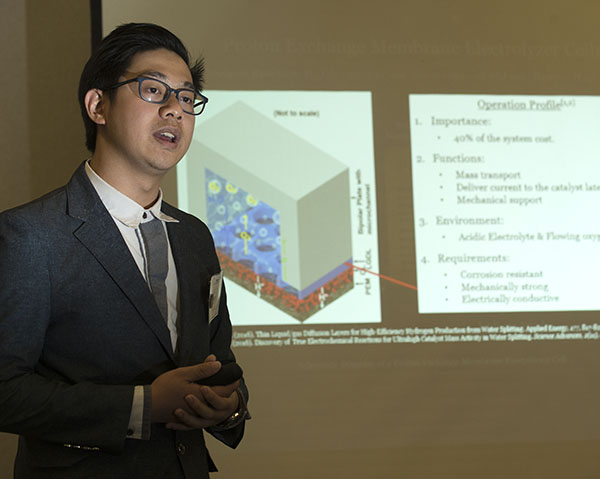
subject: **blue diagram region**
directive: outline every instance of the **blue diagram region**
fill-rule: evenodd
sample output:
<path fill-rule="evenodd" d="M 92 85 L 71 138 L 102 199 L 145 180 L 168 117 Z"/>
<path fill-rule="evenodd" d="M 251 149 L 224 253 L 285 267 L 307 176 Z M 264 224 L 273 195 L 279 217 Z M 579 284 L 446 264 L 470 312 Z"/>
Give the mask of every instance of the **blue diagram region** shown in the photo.
<path fill-rule="evenodd" d="M 280 222 L 280 212 L 206 167 L 205 172 L 207 203 L 207 223 L 212 233 L 217 250 L 234 261 L 282 289 L 302 300 L 348 269 L 347 263 L 352 262 L 351 258 L 311 284 L 303 290 L 299 290 L 284 281 L 282 277 L 282 264 Z"/>
<path fill-rule="evenodd" d="M 213 235 L 217 249 L 222 253 L 228 256 L 233 260 L 280 287 L 293 292 L 294 288 L 284 283 L 281 277 L 281 242 L 279 218 L 279 212 L 244 190 L 232 184 L 207 168 L 205 171 L 207 199 L 207 223 Z"/>

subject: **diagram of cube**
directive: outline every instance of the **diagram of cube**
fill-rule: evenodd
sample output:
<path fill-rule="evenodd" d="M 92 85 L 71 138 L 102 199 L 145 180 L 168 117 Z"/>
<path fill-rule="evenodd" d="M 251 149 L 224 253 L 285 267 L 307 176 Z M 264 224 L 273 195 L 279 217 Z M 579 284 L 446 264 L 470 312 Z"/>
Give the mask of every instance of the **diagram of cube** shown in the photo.
<path fill-rule="evenodd" d="M 226 277 L 300 321 L 305 320 L 353 288 L 349 171 L 347 166 L 282 126 L 242 102 L 237 102 L 203 123 L 197 132 L 188 153 L 188 187 L 189 209 L 206 221 L 213 235 L 218 255 Z"/>

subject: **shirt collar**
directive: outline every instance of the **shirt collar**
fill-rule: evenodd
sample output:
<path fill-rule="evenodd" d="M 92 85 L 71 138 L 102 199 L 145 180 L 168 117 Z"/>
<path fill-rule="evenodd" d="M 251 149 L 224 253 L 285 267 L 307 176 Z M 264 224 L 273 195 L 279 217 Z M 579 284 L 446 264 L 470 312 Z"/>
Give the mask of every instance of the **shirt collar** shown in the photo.
<path fill-rule="evenodd" d="M 129 227 L 133 228 L 137 228 L 141 222 L 151 221 L 152 216 L 162 221 L 178 223 L 177 220 L 163 213 L 161 210 L 163 194 L 159 188 L 159 198 L 150 208 L 146 209 L 110 185 L 99 176 L 91 167 L 88 160 L 85 165 L 85 169 L 88 177 L 98 194 L 102 202 L 112 217 Z M 146 213 L 146 218 L 143 217 Z"/>

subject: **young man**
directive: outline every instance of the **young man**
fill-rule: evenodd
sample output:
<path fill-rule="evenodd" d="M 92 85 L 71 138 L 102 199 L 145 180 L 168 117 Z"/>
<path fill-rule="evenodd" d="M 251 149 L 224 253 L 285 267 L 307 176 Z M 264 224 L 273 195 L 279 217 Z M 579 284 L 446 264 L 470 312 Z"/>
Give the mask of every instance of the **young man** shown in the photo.
<path fill-rule="evenodd" d="M 20 434 L 15 467 L 15 478 L 205 478 L 214 467 L 206 449 L 203 436 L 204 429 L 233 448 L 243 438 L 247 393 L 243 380 L 222 386 L 207 387 L 196 383 L 214 374 L 226 363 L 236 361 L 230 348 L 231 328 L 218 261 L 208 228 L 199 220 L 163 202 L 159 184 L 164 174 L 182 158 L 191 142 L 195 116 L 202 112 L 207 99 L 201 95 L 203 64 L 190 65 L 188 52 L 177 37 L 160 26 L 128 23 L 107 36 L 85 66 L 80 81 L 79 98 L 86 129 L 86 143 L 92 154 L 65 186 L 33 202 L 0 214 L 0 430 Z"/>

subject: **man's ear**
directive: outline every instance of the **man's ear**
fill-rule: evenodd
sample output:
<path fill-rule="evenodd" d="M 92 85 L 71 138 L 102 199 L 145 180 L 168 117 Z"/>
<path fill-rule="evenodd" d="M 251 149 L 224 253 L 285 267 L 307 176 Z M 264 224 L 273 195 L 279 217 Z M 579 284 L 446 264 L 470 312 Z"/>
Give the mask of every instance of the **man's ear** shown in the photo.
<path fill-rule="evenodd" d="M 87 113 L 89 117 L 93 122 L 97 124 L 102 125 L 106 123 L 105 116 L 105 102 L 104 91 L 97 89 L 90 89 L 86 94 L 84 98 L 84 104 L 86 108 Z"/>

